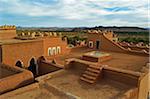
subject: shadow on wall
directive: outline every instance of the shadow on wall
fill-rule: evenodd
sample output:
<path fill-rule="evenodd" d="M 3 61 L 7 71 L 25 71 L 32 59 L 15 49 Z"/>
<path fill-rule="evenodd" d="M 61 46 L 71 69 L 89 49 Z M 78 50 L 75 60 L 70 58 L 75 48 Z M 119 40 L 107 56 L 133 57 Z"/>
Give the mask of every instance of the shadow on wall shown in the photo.
<path fill-rule="evenodd" d="M 44 56 L 40 56 L 42 57 L 39 57 L 37 61 L 38 69 L 38 76 L 39 76 L 49 73 L 54 72 L 58 70 L 62 69 L 57 63 L 56 61 L 52 61 L 50 62 L 45 59 Z"/>

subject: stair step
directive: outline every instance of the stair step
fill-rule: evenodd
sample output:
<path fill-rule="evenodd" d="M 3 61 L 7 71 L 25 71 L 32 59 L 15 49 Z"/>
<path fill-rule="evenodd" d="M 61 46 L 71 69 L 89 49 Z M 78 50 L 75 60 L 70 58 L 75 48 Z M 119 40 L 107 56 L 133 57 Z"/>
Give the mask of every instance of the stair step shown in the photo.
<path fill-rule="evenodd" d="M 88 66 L 91 68 L 96 69 L 100 69 L 100 66 L 90 65 Z"/>
<path fill-rule="evenodd" d="M 92 80 L 90 80 L 83 77 L 80 77 L 80 79 L 86 82 L 93 84 L 95 82 Z"/>
<path fill-rule="evenodd" d="M 92 76 L 91 76 L 84 74 L 83 73 L 83 77 L 84 77 L 91 80 L 95 80 L 97 78 Z"/>
<path fill-rule="evenodd" d="M 96 70 L 91 68 L 87 68 L 87 70 L 91 72 L 100 73 L 100 70 Z"/>
<path fill-rule="evenodd" d="M 85 74 L 97 77 L 99 74 L 94 72 L 86 71 L 85 70 Z"/>

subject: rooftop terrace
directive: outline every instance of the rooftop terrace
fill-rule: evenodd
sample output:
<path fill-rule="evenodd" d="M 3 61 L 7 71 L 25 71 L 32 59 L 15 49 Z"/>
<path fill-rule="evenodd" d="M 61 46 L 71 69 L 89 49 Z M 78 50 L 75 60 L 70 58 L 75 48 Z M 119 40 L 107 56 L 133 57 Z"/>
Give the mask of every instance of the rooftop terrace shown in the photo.
<path fill-rule="evenodd" d="M 1 63 L 0 65 L 0 79 L 13 75 L 18 73 L 20 71 L 15 71 L 7 69 L 4 65 L 3 67 Z"/>
<path fill-rule="evenodd" d="M 0 45 L 7 44 L 22 43 L 27 42 L 40 41 L 41 39 L 26 40 L 16 39 L 11 38 L 13 39 L 8 39 L 0 40 Z"/>
<path fill-rule="evenodd" d="M 122 96 L 123 92 L 124 93 L 131 88 L 133 87 L 126 85 L 125 84 L 114 81 L 108 80 L 110 79 L 105 79 L 100 81 L 93 85 L 91 84 L 89 84 L 80 80 L 79 77 L 80 79 L 80 74 L 77 73 L 79 72 L 71 71 L 66 71 L 62 74 L 64 75 L 59 75 L 59 76 L 52 79 L 47 80 L 46 83 L 47 83 L 56 87 L 65 92 L 68 92 L 72 94 L 81 98 L 82 99 L 98 99 L 98 97 L 101 97 L 101 99 L 109 99 L 117 97 Z"/>
<path fill-rule="evenodd" d="M 80 80 L 80 77 L 82 72 L 75 69 L 68 70 L 61 70 L 53 75 L 51 75 L 51 77 L 47 79 L 44 78 L 39 80 L 39 83 L 35 83 L 25 87 L 7 93 L 1 96 L 0 98 L 3 99 L 7 98 L 12 99 L 42 99 L 40 98 L 49 99 L 49 98 L 56 99 L 78 99 L 79 96 L 82 99 L 99 99 L 100 96 L 102 99 L 122 98 L 126 92 L 127 92 L 132 89 L 134 89 L 137 87 L 129 84 L 127 84 L 113 80 L 110 79 L 106 77 L 106 78 L 100 80 L 95 84 L 89 84 L 85 82 Z M 50 76 L 49 73 L 48 75 Z M 133 97 L 132 99 L 134 99 Z"/>
<path fill-rule="evenodd" d="M 122 53 L 113 52 L 103 51 L 101 52 L 109 53 L 111 56 L 113 58 L 107 61 L 102 62 L 102 64 L 111 66 L 112 67 L 122 68 L 124 69 L 136 71 L 141 71 L 142 67 L 145 66 L 148 61 L 148 57 L 144 56 L 134 55 Z M 65 60 L 71 58 L 81 58 L 83 54 L 87 53 L 88 52 L 93 51 L 93 49 L 89 49 L 85 47 L 83 48 L 74 48 L 68 55 L 64 55 L 56 57 L 55 56 L 56 62 L 58 62 L 60 64 L 65 64 Z"/>
<path fill-rule="evenodd" d="M 32 81 L 33 83 L 33 77 L 32 73 L 28 71 L 15 66 L 11 66 L 3 64 L 0 64 L 0 95 L 4 93 L 12 90 L 26 85 L 31 83 Z"/>

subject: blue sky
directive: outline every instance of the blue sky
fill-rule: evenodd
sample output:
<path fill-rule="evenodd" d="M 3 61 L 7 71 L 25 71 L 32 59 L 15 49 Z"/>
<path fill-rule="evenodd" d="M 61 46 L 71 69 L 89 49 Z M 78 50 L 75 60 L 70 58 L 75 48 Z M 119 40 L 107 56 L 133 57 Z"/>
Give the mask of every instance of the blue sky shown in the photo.
<path fill-rule="evenodd" d="M 150 20 L 148 20 L 148 0 L 0 0 L 0 25 L 8 24 L 13 25 L 13 24 L 19 26 L 33 26 L 37 27 L 41 26 L 48 27 L 71 27 L 90 26 L 97 26 L 101 25 L 106 26 L 132 26 L 149 27 L 148 24 Z"/>

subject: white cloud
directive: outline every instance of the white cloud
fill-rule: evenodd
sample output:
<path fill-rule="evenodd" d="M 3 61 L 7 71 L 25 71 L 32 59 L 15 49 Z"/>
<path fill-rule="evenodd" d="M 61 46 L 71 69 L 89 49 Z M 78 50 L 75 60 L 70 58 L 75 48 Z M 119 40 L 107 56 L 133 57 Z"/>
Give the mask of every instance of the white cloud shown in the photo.
<path fill-rule="evenodd" d="M 25 15 L 30 16 L 35 16 L 33 17 L 40 16 L 55 16 L 63 19 L 74 20 L 83 20 L 92 21 L 98 23 L 100 19 L 101 20 L 104 22 L 108 23 L 115 23 L 115 20 L 117 24 L 132 24 L 127 20 L 128 18 L 133 19 L 137 19 L 137 22 L 133 23 L 136 24 L 136 23 L 139 24 L 139 23 L 143 25 L 141 19 L 146 18 L 147 20 L 148 16 L 148 9 L 146 5 L 147 5 L 148 1 L 146 0 L 103 0 L 54 0 L 55 4 L 47 3 L 47 4 L 39 2 L 36 0 L 32 3 L 22 2 L 25 0 L 11 0 L 11 3 L 10 0 L 1 0 L 0 3 L 3 3 L 7 5 L 5 7 L 1 6 L 0 9 L 0 11 L 4 11 L 10 13 Z M 112 8 L 114 7 L 127 8 L 131 9 L 129 10 L 111 11 L 104 9 L 107 8 Z M 106 15 L 116 15 L 116 17 L 114 19 L 105 18 Z M 125 17 L 121 18 L 122 15 L 126 16 L 126 20 Z M 93 20 L 97 20 L 97 22 L 95 21 Z M 126 21 L 126 22 L 124 21 L 125 19 Z"/>

